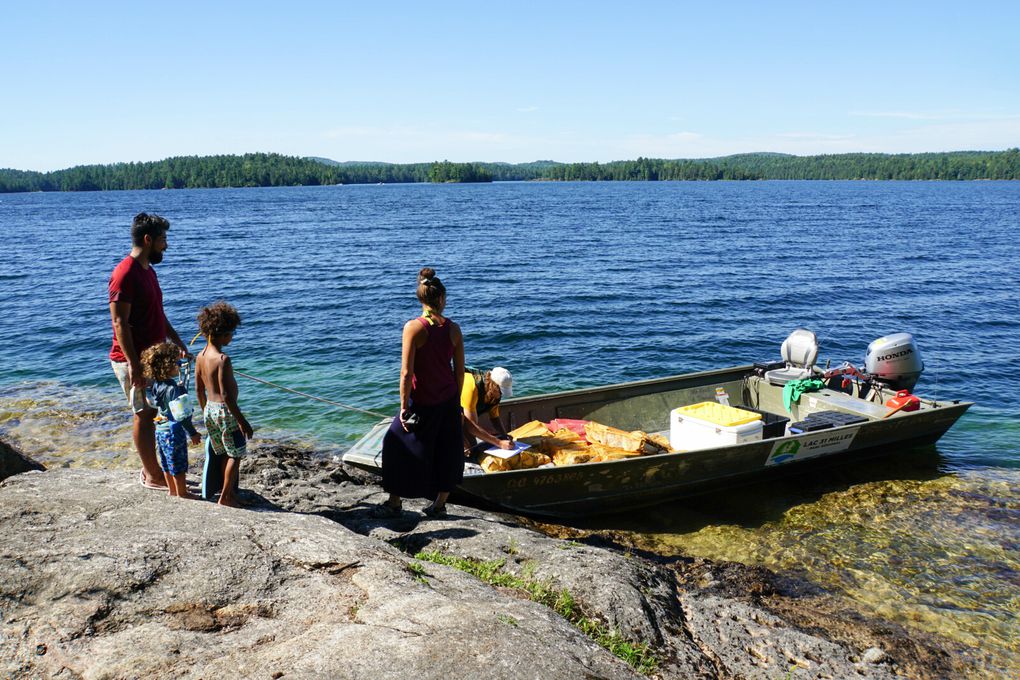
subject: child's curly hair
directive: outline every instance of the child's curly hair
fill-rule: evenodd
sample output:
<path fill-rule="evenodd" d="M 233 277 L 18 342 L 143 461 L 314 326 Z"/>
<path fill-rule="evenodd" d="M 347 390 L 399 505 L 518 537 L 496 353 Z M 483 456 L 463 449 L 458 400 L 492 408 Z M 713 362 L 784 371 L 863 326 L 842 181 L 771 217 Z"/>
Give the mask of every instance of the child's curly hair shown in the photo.
<path fill-rule="evenodd" d="M 197 318 L 200 331 L 206 338 L 221 337 L 231 333 L 240 325 L 241 319 L 235 307 L 224 301 L 220 300 L 205 307 L 200 311 Z"/>
<path fill-rule="evenodd" d="M 181 356 L 179 347 L 171 342 L 165 342 L 150 347 L 143 351 L 141 358 L 143 373 L 146 377 L 156 381 L 167 380 L 171 378 Z"/>

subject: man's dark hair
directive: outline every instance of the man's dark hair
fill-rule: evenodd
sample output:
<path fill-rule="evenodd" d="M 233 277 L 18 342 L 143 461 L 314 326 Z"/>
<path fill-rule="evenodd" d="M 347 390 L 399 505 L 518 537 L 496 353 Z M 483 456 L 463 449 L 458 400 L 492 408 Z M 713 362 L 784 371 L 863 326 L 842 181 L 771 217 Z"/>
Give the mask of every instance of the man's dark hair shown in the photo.
<path fill-rule="evenodd" d="M 144 246 L 144 238 L 147 234 L 153 240 L 157 239 L 161 234 L 170 228 L 170 222 L 166 219 L 157 215 L 151 215 L 143 212 L 136 215 L 133 220 L 131 230 L 132 240 L 133 246 L 141 247 Z"/>

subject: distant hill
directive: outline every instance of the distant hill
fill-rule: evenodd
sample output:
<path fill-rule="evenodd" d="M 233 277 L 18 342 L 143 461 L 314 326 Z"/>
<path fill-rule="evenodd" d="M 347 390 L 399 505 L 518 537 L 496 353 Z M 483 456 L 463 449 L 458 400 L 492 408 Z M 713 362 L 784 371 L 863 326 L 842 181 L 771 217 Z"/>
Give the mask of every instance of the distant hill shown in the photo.
<path fill-rule="evenodd" d="M 486 172 L 496 181 L 528 180 L 541 178 L 543 172 L 549 168 L 563 164 L 548 160 L 541 160 L 532 162 L 515 164 L 503 162 L 475 162 L 460 165 L 471 165 Z M 408 176 L 407 181 L 429 181 L 410 177 L 419 177 L 424 167 L 426 176 L 433 163 L 425 164 L 398 164 L 374 161 L 350 161 L 340 162 L 330 159 L 318 157 L 305 157 L 310 160 L 322 163 L 328 166 L 345 168 L 355 174 L 369 176 L 373 173 L 386 174 L 378 169 L 385 167 L 406 169 L 406 171 L 391 171 L 390 176 Z M 365 178 L 366 183 L 374 180 Z M 359 183 L 355 180 L 349 183 Z M 377 181 L 386 181 L 385 178 Z"/>
<path fill-rule="evenodd" d="M 328 158 L 309 156 L 304 159 L 314 161 L 330 166 L 340 167 L 349 166 L 383 166 L 394 165 L 394 163 L 375 161 L 336 161 Z"/>
<path fill-rule="evenodd" d="M 406 164 L 357 161 L 338 162 L 327 158 L 286 156 L 272 153 L 176 157 L 154 162 L 80 166 L 46 173 L 0 168 L 0 192 L 74 191 L 356 184 L 361 183 L 478 182 L 518 180 L 618 181 L 814 179 L 935 180 L 1020 179 L 1020 148 L 1003 151 L 971 151 L 911 154 L 876 154 L 864 153 L 806 156 L 762 152 L 703 159 L 639 159 L 604 163 L 562 163 L 546 160 L 523 163 L 461 163 L 437 162 Z"/>

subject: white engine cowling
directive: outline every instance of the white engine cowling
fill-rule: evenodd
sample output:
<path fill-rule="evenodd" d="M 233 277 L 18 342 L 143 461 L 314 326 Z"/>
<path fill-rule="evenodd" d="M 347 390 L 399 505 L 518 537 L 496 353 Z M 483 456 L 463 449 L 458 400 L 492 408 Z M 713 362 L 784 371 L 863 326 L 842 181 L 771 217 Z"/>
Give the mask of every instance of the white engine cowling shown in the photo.
<path fill-rule="evenodd" d="M 912 335 L 908 333 L 898 333 L 874 340 L 868 347 L 865 360 L 866 372 L 881 382 L 887 384 L 894 389 L 913 390 L 924 368 L 920 353 Z"/>

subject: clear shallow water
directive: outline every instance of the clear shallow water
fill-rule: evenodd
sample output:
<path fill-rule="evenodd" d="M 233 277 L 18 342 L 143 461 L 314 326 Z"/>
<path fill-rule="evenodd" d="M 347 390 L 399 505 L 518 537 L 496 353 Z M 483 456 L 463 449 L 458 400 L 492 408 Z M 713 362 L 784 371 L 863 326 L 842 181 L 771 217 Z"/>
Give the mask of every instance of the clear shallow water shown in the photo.
<path fill-rule="evenodd" d="M 52 464 L 132 466 L 133 456 L 117 388 L 105 358 L 111 335 L 105 289 L 109 272 L 129 249 L 129 218 L 141 209 L 166 215 L 173 223 L 166 260 L 158 268 L 169 317 L 184 338 L 194 336 L 197 309 L 221 297 L 237 305 L 245 319 L 230 349 L 238 369 L 304 391 L 386 413 L 395 409 L 401 323 L 417 312 L 413 287 L 419 266 L 434 265 L 449 289 L 449 314 L 463 326 L 468 363 L 511 367 L 520 394 L 647 378 L 776 357 L 781 340 L 797 325 L 814 329 L 821 340 L 821 358 L 862 364 L 868 342 L 890 332 L 914 332 L 928 368 L 917 391 L 943 399 L 962 398 L 978 403 L 938 444 L 932 479 L 864 479 L 805 498 L 792 487 L 770 503 L 761 502 L 735 530 L 723 507 L 698 510 L 699 521 L 658 524 L 647 516 L 632 517 L 628 531 L 664 552 L 681 549 L 787 569 L 793 559 L 815 579 L 873 605 L 887 615 L 1000 649 L 1017 669 L 1018 603 L 989 595 L 1016 581 L 1019 537 L 1015 491 L 1020 481 L 1020 402 L 1013 382 L 1020 362 L 1020 247 L 1020 183 L 836 182 L 424 185 L 0 195 L 0 433 Z M 240 401 L 263 437 L 302 437 L 331 452 L 350 446 L 374 419 L 331 409 L 243 380 Z M 932 586 L 907 577 L 931 560 L 942 560 Z M 875 524 L 853 522 L 844 509 L 863 504 Z M 931 591 L 951 606 L 929 606 L 922 593 Z M 954 503 L 970 493 L 986 499 L 976 505 Z M 998 506 L 1010 521 L 989 519 Z"/>
<path fill-rule="evenodd" d="M 856 466 L 830 468 L 824 478 L 797 477 L 608 519 L 591 521 L 582 528 L 613 530 L 626 545 L 663 555 L 688 555 L 760 565 L 782 572 L 799 574 L 831 590 L 849 596 L 863 612 L 947 636 L 970 646 L 977 677 L 1004 677 L 1020 670 L 1020 589 L 1020 477 L 1015 469 L 981 468 L 946 474 L 948 462 L 934 449 L 920 449 L 891 460 L 878 460 Z"/>

